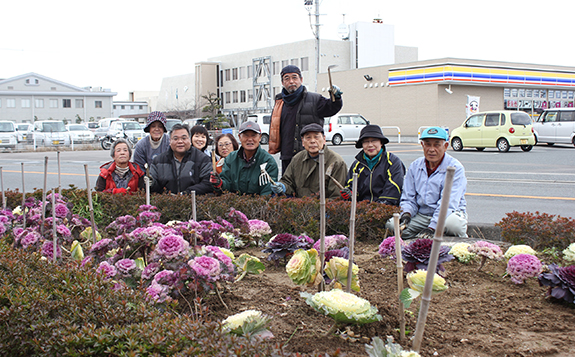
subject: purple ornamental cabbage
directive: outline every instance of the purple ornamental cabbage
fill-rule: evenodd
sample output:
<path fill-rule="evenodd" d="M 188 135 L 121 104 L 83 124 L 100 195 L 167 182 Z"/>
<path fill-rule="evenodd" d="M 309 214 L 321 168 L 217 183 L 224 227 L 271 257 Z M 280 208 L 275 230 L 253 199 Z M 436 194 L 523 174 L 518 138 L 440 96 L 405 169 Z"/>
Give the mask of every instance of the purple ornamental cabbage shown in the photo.
<path fill-rule="evenodd" d="M 170 290 L 171 290 L 169 286 L 163 285 L 156 282 L 152 282 L 152 284 L 146 289 L 147 295 L 148 293 L 148 298 L 156 303 L 160 303 L 167 302 L 171 301 L 173 299 L 169 296 Z"/>
<path fill-rule="evenodd" d="M 507 267 L 507 273 L 511 276 L 511 280 L 516 284 L 523 284 L 526 278 L 536 277 L 540 274 L 542 269 L 542 265 L 539 259 L 535 256 L 528 254 L 518 254 L 509 259 Z"/>
<path fill-rule="evenodd" d="M 550 264 L 548 267 L 551 273 L 543 273 L 538 278 L 540 285 L 549 287 L 547 295 L 559 300 L 562 299 L 570 303 L 575 303 L 575 265 L 564 267 L 560 267 L 555 264 Z"/>
<path fill-rule="evenodd" d="M 378 253 L 379 253 L 382 258 L 384 258 L 388 256 L 392 259 L 395 259 L 396 255 L 395 248 L 395 236 L 391 236 L 383 240 L 379 247 Z M 406 244 L 406 243 L 400 238 L 400 246 L 405 248 Z"/>
<path fill-rule="evenodd" d="M 218 280 L 221 271 L 220 266 L 220 262 L 216 259 L 211 257 L 205 256 L 199 256 L 201 257 L 196 257 L 188 262 L 188 264 L 200 278 L 205 280 L 211 282 Z"/>
<path fill-rule="evenodd" d="M 60 203 L 55 205 L 54 210 L 55 216 L 59 218 L 66 218 L 70 211 L 69 210 L 65 204 Z"/>
<path fill-rule="evenodd" d="M 125 215 L 117 218 L 116 220 L 111 223 L 106 227 L 106 231 L 109 231 L 112 235 L 117 236 L 127 233 L 131 232 L 136 226 L 136 220 L 133 216 L 129 215 Z"/>
<path fill-rule="evenodd" d="M 407 273 L 417 269 L 427 270 L 428 267 L 433 240 L 431 239 L 416 239 L 407 246 L 402 248 L 402 259 L 407 262 L 405 266 L 404 271 Z M 439 252 L 437 264 L 436 273 L 444 271 L 445 269 L 442 264 L 451 260 L 455 257 L 449 253 L 450 248 L 446 246 L 441 246 Z"/>
<path fill-rule="evenodd" d="M 54 247 L 53 241 L 48 241 L 47 239 L 42 246 L 41 252 L 42 256 L 47 258 L 51 260 L 53 259 L 53 245 Z M 60 245 L 56 244 L 56 258 L 61 257 L 61 250 Z"/>
<path fill-rule="evenodd" d="M 180 258 L 187 258 L 189 254 L 189 243 L 183 239 L 183 237 L 176 235 L 168 235 L 168 236 L 161 238 L 156 246 L 155 253 L 159 256 L 169 260 L 172 260 Z"/>
<path fill-rule="evenodd" d="M 117 273 L 117 269 L 112 265 L 110 265 L 107 261 L 102 261 L 97 269 L 97 272 L 102 272 L 106 277 L 107 278 L 113 278 Z"/>
<path fill-rule="evenodd" d="M 134 260 L 130 259 L 123 259 L 119 260 L 114 264 L 119 274 L 124 277 L 131 277 L 136 270 L 138 269 Z"/>
<path fill-rule="evenodd" d="M 285 233 L 274 235 L 266 245 L 266 249 L 261 252 L 267 253 L 271 253 L 267 258 L 269 261 L 274 260 L 277 266 L 280 259 L 292 254 L 295 250 L 299 249 L 303 249 L 305 250 L 309 248 L 309 243 L 306 236 L 296 236 L 291 234 Z"/>
<path fill-rule="evenodd" d="M 144 269 L 141 275 L 143 279 L 148 280 L 154 278 L 156 274 L 160 271 L 160 264 L 155 262 L 148 264 Z"/>
<path fill-rule="evenodd" d="M 171 286 L 175 285 L 177 278 L 176 274 L 171 270 L 162 270 L 155 275 L 153 280 L 153 284 L 154 282 L 158 284 L 169 286 L 171 287 Z"/>
<path fill-rule="evenodd" d="M 157 210 L 157 207 L 152 205 L 147 205 L 143 204 L 145 205 L 140 205 L 138 209 L 138 212 L 146 211 Z"/>
<path fill-rule="evenodd" d="M 106 238 L 97 242 L 92 245 L 88 253 L 92 256 L 97 256 L 101 258 L 105 256 L 106 255 L 108 251 L 117 247 L 116 243 L 113 240 Z"/>
<path fill-rule="evenodd" d="M 138 216 L 138 220 L 142 226 L 148 226 L 157 221 L 160 219 L 161 214 L 160 212 L 146 211 L 142 211 L 144 212 L 140 212 Z"/>
<path fill-rule="evenodd" d="M 325 258 L 324 263 L 328 263 L 330 259 L 334 257 L 340 257 L 345 259 L 349 259 L 349 249 L 347 246 L 342 248 L 325 252 Z"/>
<path fill-rule="evenodd" d="M 325 243 L 325 251 L 334 250 L 342 248 L 348 245 L 348 239 L 346 236 L 342 235 L 332 235 L 330 236 L 325 236 L 324 245 Z M 319 253 L 320 251 L 321 240 L 319 238 L 312 247 Z"/>
<path fill-rule="evenodd" d="M 27 228 L 19 238 L 19 242 L 21 246 L 25 249 L 37 243 L 41 237 L 39 233 L 33 230 L 29 230 Z"/>
<path fill-rule="evenodd" d="M 246 215 L 240 211 L 237 210 L 233 208 L 231 208 L 229 213 L 228 214 L 229 221 L 230 221 L 233 226 L 239 229 L 243 233 L 248 234 L 249 232 L 249 221 Z"/>

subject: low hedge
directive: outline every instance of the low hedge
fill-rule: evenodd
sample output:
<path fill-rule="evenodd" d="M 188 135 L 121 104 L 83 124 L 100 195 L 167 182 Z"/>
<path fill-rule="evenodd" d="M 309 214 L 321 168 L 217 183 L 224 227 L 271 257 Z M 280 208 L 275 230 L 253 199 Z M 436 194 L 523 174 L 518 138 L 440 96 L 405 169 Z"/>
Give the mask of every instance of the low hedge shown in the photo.
<path fill-rule="evenodd" d="M 241 195 L 228 193 L 219 196 L 213 195 L 196 196 L 197 220 L 214 220 L 219 216 L 224 217 L 232 207 L 244 213 L 250 219 L 259 219 L 268 222 L 274 234 L 281 233 L 306 234 L 315 239 L 319 238 L 320 205 L 318 197 L 295 198 Z M 381 204 L 362 201 L 357 203 L 355 230 L 356 239 L 366 241 L 372 240 L 381 241 L 385 236 L 385 224 L 400 208 Z M 101 230 L 118 217 L 129 214 L 135 215 L 139 206 L 145 203 L 145 194 L 141 191 L 132 195 L 117 195 L 93 192 L 94 217 L 97 225 Z M 157 206 L 162 215 L 161 222 L 166 223 L 173 220 L 185 221 L 192 218 L 191 195 L 152 194 L 151 204 Z M 337 199 L 326 201 L 326 235 L 339 234 L 349 235 L 349 222 L 351 202 Z M 73 212 L 87 218 L 90 218 L 86 190 L 72 188 L 62 190 L 62 194 L 74 205 Z M 6 192 L 8 206 L 13 208 L 21 204 L 22 195 L 17 190 Z M 42 190 L 38 190 L 28 195 L 42 200 Z"/>

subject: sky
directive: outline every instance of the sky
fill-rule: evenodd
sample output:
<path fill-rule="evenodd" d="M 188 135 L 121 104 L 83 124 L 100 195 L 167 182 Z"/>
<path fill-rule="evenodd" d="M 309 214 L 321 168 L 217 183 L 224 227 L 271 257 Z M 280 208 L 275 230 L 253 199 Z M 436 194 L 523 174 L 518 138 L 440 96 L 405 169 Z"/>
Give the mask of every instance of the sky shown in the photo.
<path fill-rule="evenodd" d="M 12 0 L 1 5 L 0 40 L 0 79 L 33 72 L 80 87 L 88 86 L 109 88 L 118 94 L 113 100 L 127 100 L 129 91 L 159 91 L 162 78 L 192 73 L 195 63 L 212 57 L 314 38 L 304 0 L 173 0 L 153 1 L 111 0 L 89 1 L 84 0 L 20 1 Z M 376 17 L 395 27 L 395 45 L 419 47 L 419 60 L 449 57 L 566 66 L 575 66 L 574 38 L 575 34 L 575 0 L 530 2 L 510 0 L 458 1 L 321 0 L 320 37 L 326 39 L 339 39 L 337 28 L 344 20 L 348 24 L 359 21 L 371 22 Z"/>

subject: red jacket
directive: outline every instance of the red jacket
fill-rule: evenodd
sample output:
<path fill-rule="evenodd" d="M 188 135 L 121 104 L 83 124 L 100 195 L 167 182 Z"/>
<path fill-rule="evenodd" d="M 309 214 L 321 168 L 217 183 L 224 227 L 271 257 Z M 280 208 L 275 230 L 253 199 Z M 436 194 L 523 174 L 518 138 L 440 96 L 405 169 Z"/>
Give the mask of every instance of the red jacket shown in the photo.
<path fill-rule="evenodd" d="M 116 167 L 116 163 L 112 161 L 103 165 L 100 167 L 101 171 L 96 184 L 96 190 L 113 193 L 117 193 L 136 192 L 139 188 L 143 188 L 144 184 L 143 179 L 144 173 L 137 164 L 130 162 L 128 164 L 131 175 L 128 185 L 129 190 L 122 188 L 117 188 L 112 175 Z"/>

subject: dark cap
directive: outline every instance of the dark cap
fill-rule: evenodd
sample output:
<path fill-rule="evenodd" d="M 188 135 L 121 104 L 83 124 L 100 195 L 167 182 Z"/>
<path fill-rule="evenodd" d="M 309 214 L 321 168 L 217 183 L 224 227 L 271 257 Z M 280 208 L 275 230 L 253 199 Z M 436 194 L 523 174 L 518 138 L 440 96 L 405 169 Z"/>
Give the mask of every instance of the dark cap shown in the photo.
<path fill-rule="evenodd" d="M 239 128 L 239 134 L 249 130 L 253 131 L 259 134 L 261 134 L 261 130 L 259 125 L 256 123 L 252 121 L 249 121 L 242 123 Z"/>
<path fill-rule="evenodd" d="M 383 135 L 382 130 L 379 126 L 375 125 L 367 125 L 361 130 L 359 139 L 356 143 L 356 148 L 362 148 L 362 143 L 363 139 L 368 138 L 377 138 L 381 140 L 383 146 L 384 145 L 386 144 L 390 141 Z"/>
<path fill-rule="evenodd" d="M 316 123 L 312 123 L 303 127 L 303 128 L 300 133 L 301 137 L 303 137 L 305 133 L 312 132 L 319 132 L 323 134 L 324 134 L 324 131 L 322 126 Z"/>
<path fill-rule="evenodd" d="M 301 78 L 301 72 L 299 68 L 297 66 L 293 65 L 286 65 L 282 70 L 280 74 L 280 76 L 282 79 L 284 75 L 290 73 L 295 73 L 299 75 Z"/>

